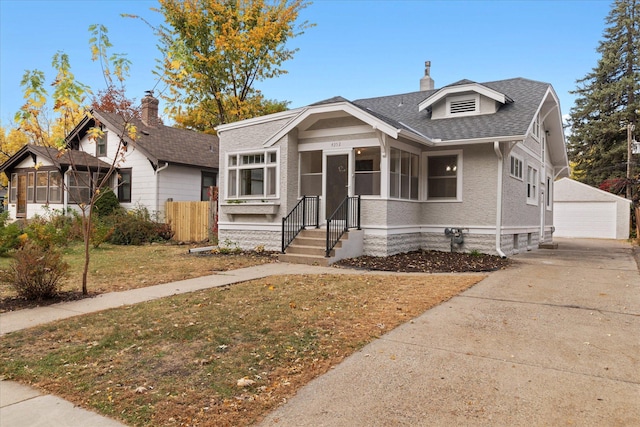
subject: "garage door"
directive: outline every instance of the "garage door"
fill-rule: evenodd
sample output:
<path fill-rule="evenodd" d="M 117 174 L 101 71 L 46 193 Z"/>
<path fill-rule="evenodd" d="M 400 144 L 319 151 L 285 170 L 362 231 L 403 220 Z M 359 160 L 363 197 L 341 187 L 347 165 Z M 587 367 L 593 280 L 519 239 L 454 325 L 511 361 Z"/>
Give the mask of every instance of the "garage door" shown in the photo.
<path fill-rule="evenodd" d="M 616 204 L 607 202 L 554 202 L 554 225 L 556 229 L 554 236 L 561 237 L 604 238 L 616 239 Z"/>

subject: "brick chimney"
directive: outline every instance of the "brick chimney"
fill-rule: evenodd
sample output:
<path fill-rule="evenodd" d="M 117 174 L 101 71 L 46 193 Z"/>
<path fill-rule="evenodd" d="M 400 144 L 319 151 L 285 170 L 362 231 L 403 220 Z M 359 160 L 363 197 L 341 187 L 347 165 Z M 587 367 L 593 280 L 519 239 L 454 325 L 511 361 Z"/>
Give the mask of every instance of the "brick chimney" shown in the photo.
<path fill-rule="evenodd" d="M 431 61 L 426 61 L 425 64 L 425 73 L 424 77 L 421 78 L 420 83 L 420 91 L 433 90 L 434 88 L 434 80 L 431 78 L 430 73 Z"/>
<path fill-rule="evenodd" d="M 146 91 L 145 95 L 141 101 L 141 118 L 143 123 L 147 126 L 151 127 L 155 127 L 159 124 L 158 115 L 158 106 L 159 102 L 158 99 L 153 96 L 153 91 Z"/>

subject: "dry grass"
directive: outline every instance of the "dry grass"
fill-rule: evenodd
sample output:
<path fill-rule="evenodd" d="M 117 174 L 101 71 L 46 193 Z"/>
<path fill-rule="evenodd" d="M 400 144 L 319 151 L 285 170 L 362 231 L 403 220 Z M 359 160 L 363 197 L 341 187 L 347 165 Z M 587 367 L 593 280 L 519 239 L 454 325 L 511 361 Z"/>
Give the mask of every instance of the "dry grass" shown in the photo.
<path fill-rule="evenodd" d="M 279 276 L 150 302 L 75 318 L 3 336 L 0 346 L 0 375 L 29 384 L 134 426 L 237 426 L 253 424 L 296 392 L 299 388 L 375 338 L 471 286 L 484 277 L 479 275 L 362 275 Z M 123 268 L 119 283 L 139 283 L 154 272 L 149 263 L 137 261 Z M 191 268 L 213 271 L 209 260 L 188 260 L 193 263 L 179 274 L 188 275 Z M 236 382 L 243 377 L 253 382 L 240 388 Z M 92 272 L 95 278 L 102 274 L 97 263 Z M 158 246 L 157 251 L 172 250 Z"/>
<path fill-rule="evenodd" d="M 138 246 L 120 246 L 105 244 L 96 249 L 92 248 L 88 281 L 89 294 L 94 294 L 132 289 L 212 274 L 219 272 L 272 262 L 276 258 L 268 254 L 206 255 L 188 254 L 189 246 L 168 245 L 162 244 Z M 74 244 L 64 250 L 64 260 L 71 265 L 69 275 L 63 282 L 62 292 L 79 292 L 81 288 L 84 251 L 81 244 Z M 0 285 L 0 300 L 15 297 L 15 291 L 7 285 Z M 6 267 L 11 262 L 11 258 L 1 258 L 0 268 Z"/>

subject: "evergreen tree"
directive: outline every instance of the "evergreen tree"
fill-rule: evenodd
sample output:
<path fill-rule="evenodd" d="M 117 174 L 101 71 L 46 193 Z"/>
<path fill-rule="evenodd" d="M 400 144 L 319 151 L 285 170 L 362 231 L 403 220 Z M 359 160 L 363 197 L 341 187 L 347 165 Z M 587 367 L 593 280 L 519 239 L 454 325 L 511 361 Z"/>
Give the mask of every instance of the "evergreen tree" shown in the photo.
<path fill-rule="evenodd" d="M 594 69 L 583 78 L 577 81 L 577 89 L 571 93 L 579 95 L 570 113 L 570 122 L 572 133 L 568 139 L 568 152 L 573 168 L 573 177 L 590 185 L 600 186 L 604 183 L 619 180 L 623 191 L 626 185 L 627 163 L 627 124 L 637 127 L 640 107 L 640 0 L 615 0 L 606 21 L 606 27 L 602 39 L 596 51 L 602 55 Z M 632 177 L 636 177 L 639 169 L 636 163 L 632 158 Z"/>

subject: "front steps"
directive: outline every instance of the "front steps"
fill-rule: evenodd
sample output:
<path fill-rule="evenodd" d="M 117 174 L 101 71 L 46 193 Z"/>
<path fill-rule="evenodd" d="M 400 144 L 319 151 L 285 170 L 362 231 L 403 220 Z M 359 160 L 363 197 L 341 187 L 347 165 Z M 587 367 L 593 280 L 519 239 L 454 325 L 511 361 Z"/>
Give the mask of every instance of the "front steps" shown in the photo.
<path fill-rule="evenodd" d="M 341 239 L 332 250 L 329 257 L 325 257 L 326 241 L 326 229 L 306 229 L 301 231 L 291 244 L 287 248 L 285 253 L 278 256 L 279 261 L 292 263 L 323 266 L 328 266 L 341 259 L 349 257 L 358 256 L 362 254 L 362 240 L 363 232 L 358 230 L 352 230 L 344 234 Z"/>

